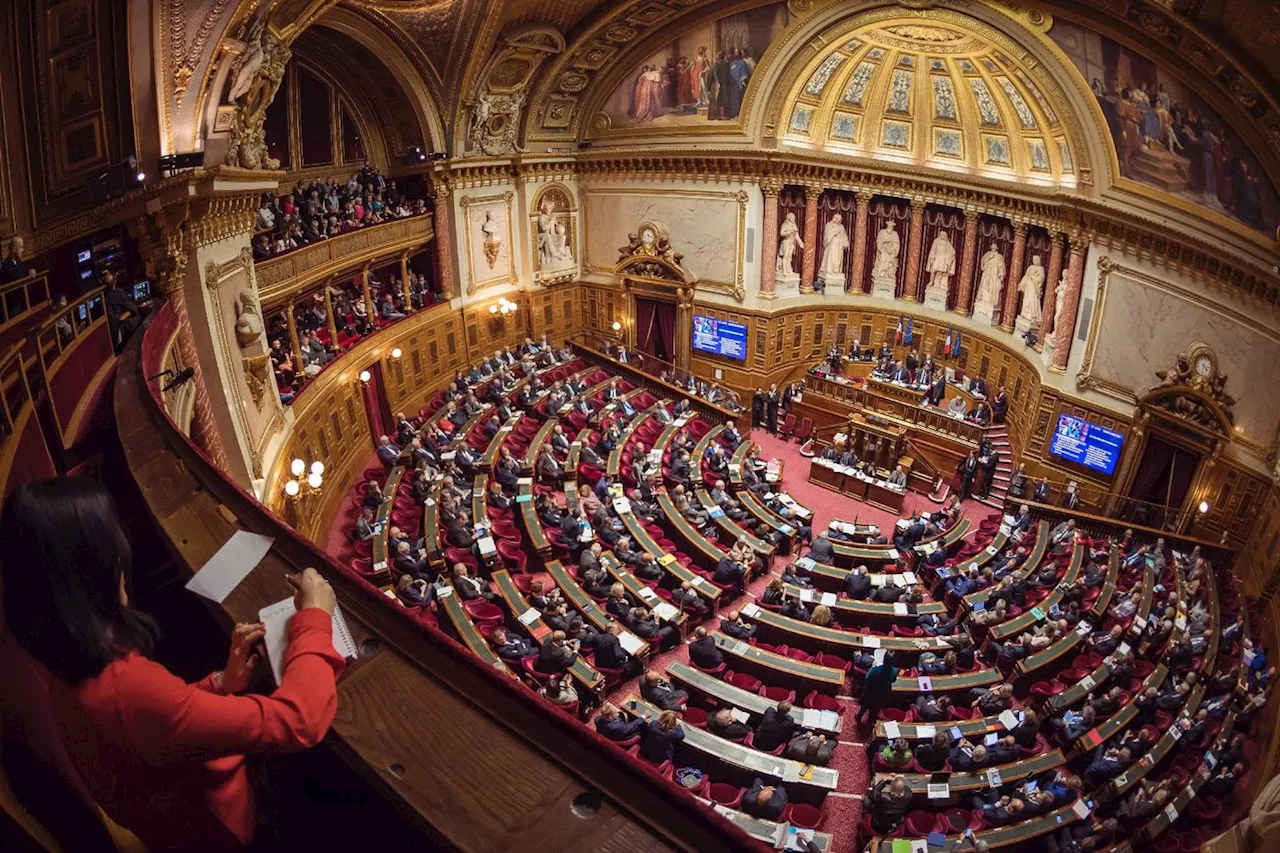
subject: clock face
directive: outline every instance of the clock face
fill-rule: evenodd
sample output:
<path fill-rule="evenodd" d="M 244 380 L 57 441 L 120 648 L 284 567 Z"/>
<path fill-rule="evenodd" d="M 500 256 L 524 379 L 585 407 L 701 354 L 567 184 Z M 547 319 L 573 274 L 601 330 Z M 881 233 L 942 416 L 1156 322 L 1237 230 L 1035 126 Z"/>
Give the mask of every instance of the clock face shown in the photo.
<path fill-rule="evenodd" d="M 1207 378 L 1211 376 L 1213 372 L 1213 363 L 1211 358 L 1206 355 L 1202 355 L 1195 361 L 1195 370 L 1198 375 L 1203 378 Z"/>
<path fill-rule="evenodd" d="M 655 242 L 656 236 L 652 230 L 646 228 L 641 232 L 640 237 L 641 241 L 646 245 L 651 245 Z"/>

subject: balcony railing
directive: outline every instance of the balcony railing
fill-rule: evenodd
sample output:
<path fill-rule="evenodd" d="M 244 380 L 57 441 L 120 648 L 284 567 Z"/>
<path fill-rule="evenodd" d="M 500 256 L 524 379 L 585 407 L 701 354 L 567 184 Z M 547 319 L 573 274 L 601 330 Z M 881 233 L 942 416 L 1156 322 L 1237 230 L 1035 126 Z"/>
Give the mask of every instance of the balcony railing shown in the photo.
<path fill-rule="evenodd" d="M 421 247 L 434 237 L 432 214 L 428 213 L 357 230 L 332 238 L 311 244 L 283 255 L 255 262 L 255 271 L 262 303 L 267 308 L 287 301 L 294 291 L 305 289 L 316 283 L 400 251 L 409 251 Z"/>

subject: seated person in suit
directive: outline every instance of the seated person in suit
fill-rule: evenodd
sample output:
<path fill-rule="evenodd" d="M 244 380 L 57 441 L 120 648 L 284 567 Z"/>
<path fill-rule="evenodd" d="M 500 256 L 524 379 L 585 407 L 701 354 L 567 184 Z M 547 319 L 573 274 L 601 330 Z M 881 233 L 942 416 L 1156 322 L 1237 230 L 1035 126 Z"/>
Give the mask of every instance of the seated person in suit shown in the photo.
<path fill-rule="evenodd" d="M 881 834 L 888 834 L 894 832 L 902 821 L 908 811 L 912 808 L 913 796 L 910 786 L 902 775 L 896 775 L 891 778 L 882 780 L 875 785 L 866 799 L 868 811 L 871 815 L 872 831 Z"/>
<path fill-rule="evenodd" d="M 527 657 L 538 651 L 532 643 L 527 639 L 514 633 L 508 633 L 503 627 L 499 626 L 494 628 L 490 636 L 490 641 L 495 653 L 505 662 L 518 665 L 522 659 Z"/>
<path fill-rule="evenodd" d="M 727 708 L 721 708 L 708 718 L 706 728 L 711 733 L 727 740 L 741 742 L 752 731 L 747 725 L 734 719 L 732 712 Z"/>
<path fill-rule="evenodd" d="M 713 670 L 725 663 L 724 655 L 716 645 L 714 638 L 707 631 L 705 627 L 700 626 L 695 629 L 693 638 L 688 644 L 690 660 L 696 667 L 706 670 Z"/>
<path fill-rule="evenodd" d="M 645 760 L 655 765 L 674 759 L 677 745 L 684 739 L 684 733 L 677 716 L 673 710 L 664 710 L 657 719 L 649 722 L 646 732 L 642 739 L 640 753 Z"/>
<path fill-rule="evenodd" d="M 411 575 L 415 577 L 424 576 L 434 576 L 426 559 L 420 552 L 415 552 L 410 542 L 406 540 L 401 540 L 396 547 L 397 554 L 393 562 L 394 567 L 398 573 Z"/>
<path fill-rule="evenodd" d="M 785 754 L 787 758 L 807 764 L 826 766 L 830 761 L 836 744 L 824 735 L 806 731 L 795 734 L 789 741 Z"/>
<path fill-rule="evenodd" d="M 742 640 L 747 640 L 754 636 L 756 629 L 756 625 L 745 622 L 738 610 L 732 610 L 727 613 L 720 623 L 720 631 L 728 636 Z"/>
<path fill-rule="evenodd" d="M 766 708 L 762 718 L 755 731 L 753 742 L 756 749 L 771 753 L 779 744 L 790 741 L 799 729 L 799 724 L 791 717 L 792 704 L 785 700 L 772 707 Z"/>
<path fill-rule="evenodd" d="M 637 636 L 647 640 L 657 639 L 661 649 L 669 649 L 679 642 L 678 628 L 674 624 L 659 619 L 648 609 L 644 607 L 634 607 L 631 612 L 627 625 Z"/>
<path fill-rule="evenodd" d="M 683 581 L 680 586 L 671 591 L 671 604 L 690 614 L 696 619 L 701 619 L 710 613 L 710 604 L 699 595 L 690 581 Z"/>
<path fill-rule="evenodd" d="M 376 453 L 380 461 L 388 466 L 392 466 L 396 465 L 401 454 L 401 448 L 392 442 L 389 436 L 383 435 L 379 439 L 376 449 Z"/>
<path fill-rule="evenodd" d="M 986 748 L 983 744 L 973 745 L 966 739 L 962 738 L 950 751 L 949 760 L 952 771 L 961 773 L 973 772 L 988 766 L 989 762 Z"/>
<path fill-rule="evenodd" d="M 819 563 L 832 564 L 834 561 L 834 548 L 828 537 L 828 535 L 825 531 L 818 534 L 811 544 L 807 556 L 814 561 Z"/>
<path fill-rule="evenodd" d="M 914 757 L 917 764 L 924 772 L 941 772 L 949 758 L 950 748 L 950 738 L 946 732 L 936 732 L 931 741 L 921 744 L 915 748 Z"/>
<path fill-rule="evenodd" d="M 634 658 L 622 648 L 619 638 L 623 629 L 617 621 L 611 619 L 604 630 L 587 636 L 582 642 L 582 648 L 594 651 L 593 663 L 598 668 L 631 670 L 634 666 Z"/>
<path fill-rule="evenodd" d="M 564 631 L 556 630 L 544 639 L 541 643 L 535 668 L 540 672 L 548 674 L 564 672 L 578 657 L 567 639 Z"/>
<path fill-rule="evenodd" d="M 952 702 L 949 696 L 936 696 L 932 694 L 922 694 L 915 699 L 914 706 L 917 713 L 925 722 L 934 723 L 949 720 Z"/>
<path fill-rule="evenodd" d="M 648 670 L 644 675 L 641 685 L 641 696 L 645 701 L 661 710 L 668 711 L 682 710 L 688 702 L 689 694 L 685 691 L 674 687 L 655 670 Z"/>
<path fill-rule="evenodd" d="M 489 590 L 487 581 L 470 576 L 466 565 L 459 563 L 454 565 L 453 574 L 453 585 L 458 596 L 464 601 L 474 600 L 482 598 L 491 601 L 496 598 L 496 594 Z"/>
<path fill-rule="evenodd" d="M 631 568 L 632 574 L 644 580 L 659 580 L 663 575 L 662 567 L 651 552 L 645 551 L 640 553 Z"/>
<path fill-rule="evenodd" d="M 625 623 L 629 621 L 632 608 L 634 607 L 633 599 L 626 591 L 623 583 L 614 583 L 610 588 L 605 608 L 608 614 Z"/>
<path fill-rule="evenodd" d="M 617 706 L 607 702 L 602 705 L 595 722 L 596 729 L 602 735 L 612 741 L 624 741 L 642 734 L 647 730 L 648 724 L 645 720 L 638 718 L 626 718 L 622 716 Z"/>
<path fill-rule="evenodd" d="M 367 541 L 373 538 L 374 534 L 373 527 L 373 523 L 375 512 L 373 508 L 364 506 L 356 520 L 354 528 L 354 538 L 360 541 Z"/>
<path fill-rule="evenodd" d="M 744 794 L 742 802 L 742 810 L 748 814 L 768 820 L 778 821 L 788 801 L 786 790 L 781 786 L 766 786 L 761 778 L 757 777 L 748 791 Z"/>
<path fill-rule="evenodd" d="M 712 582 L 724 586 L 741 588 L 745 580 L 745 569 L 743 565 L 733 560 L 730 555 L 726 554 L 720 558 L 711 578 Z"/>

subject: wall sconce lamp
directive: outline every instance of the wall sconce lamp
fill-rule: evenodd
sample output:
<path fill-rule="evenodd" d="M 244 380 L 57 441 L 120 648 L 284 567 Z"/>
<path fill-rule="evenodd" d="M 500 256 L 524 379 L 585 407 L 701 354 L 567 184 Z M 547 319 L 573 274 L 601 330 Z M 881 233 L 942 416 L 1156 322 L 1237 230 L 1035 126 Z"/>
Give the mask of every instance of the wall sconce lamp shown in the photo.
<path fill-rule="evenodd" d="M 362 370 L 359 374 L 359 379 L 362 384 L 367 384 L 371 379 L 371 375 L 370 371 L 366 370 Z"/>
<path fill-rule="evenodd" d="M 616 333 L 620 332 L 622 328 L 621 322 L 615 320 L 612 324 L 612 330 Z"/>
<path fill-rule="evenodd" d="M 391 355 L 393 359 L 398 360 L 402 357 L 402 351 L 400 347 L 396 347 L 391 350 Z"/>
<path fill-rule="evenodd" d="M 489 313 L 493 315 L 500 314 L 504 316 L 514 313 L 518 310 L 518 304 L 509 300 L 504 297 L 500 297 L 498 303 L 489 305 Z"/>
<path fill-rule="evenodd" d="M 314 461 L 309 466 L 300 458 L 296 458 L 291 461 L 290 471 L 293 477 L 284 484 L 285 496 L 293 502 L 319 492 L 323 484 L 323 474 L 326 466 L 320 461 Z"/>
<path fill-rule="evenodd" d="M 1206 500 L 1202 500 L 1199 504 L 1198 508 L 1199 512 L 1203 515 L 1208 513 L 1210 509 L 1210 503 Z"/>

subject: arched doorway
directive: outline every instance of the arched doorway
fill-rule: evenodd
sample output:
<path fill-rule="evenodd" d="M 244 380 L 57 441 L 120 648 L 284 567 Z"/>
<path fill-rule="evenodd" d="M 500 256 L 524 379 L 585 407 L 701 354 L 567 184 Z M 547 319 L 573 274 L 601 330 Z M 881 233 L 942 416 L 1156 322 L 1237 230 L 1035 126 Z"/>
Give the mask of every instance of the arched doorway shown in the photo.
<path fill-rule="evenodd" d="M 671 248 L 665 227 L 656 222 L 645 222 L 639 226 L 614 271 L 620 278 L 628 303 L 628 316 L 632 319 L 625 332 L 628 345 L 654 361 L 683 370 L 688 370 L 692 329 L 692 307 L 697 277 L 681 264 L 682 255 Z"/>

